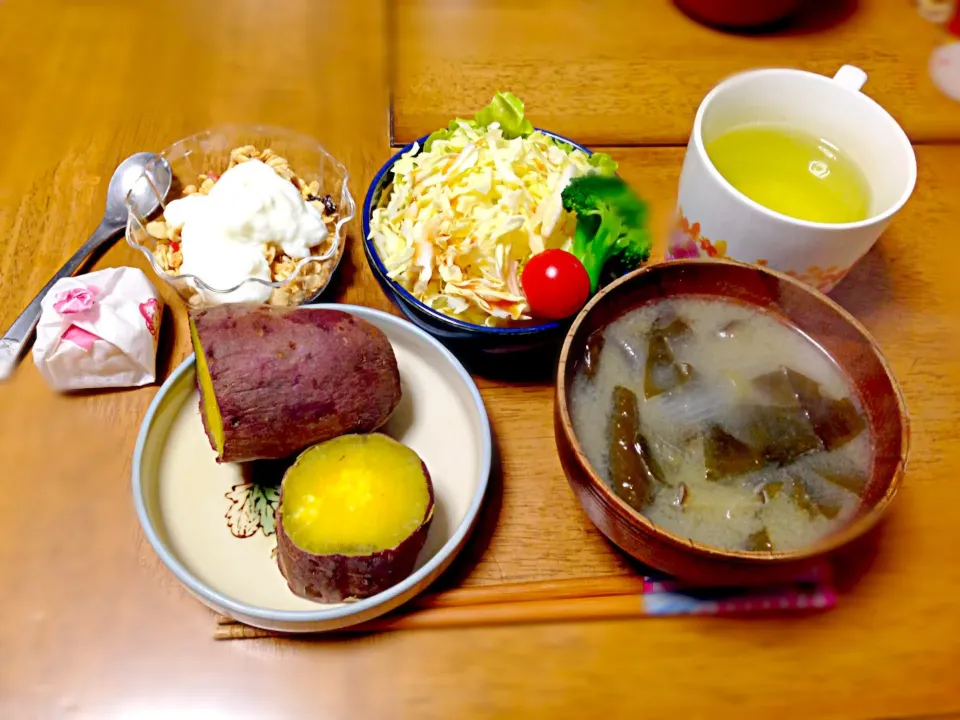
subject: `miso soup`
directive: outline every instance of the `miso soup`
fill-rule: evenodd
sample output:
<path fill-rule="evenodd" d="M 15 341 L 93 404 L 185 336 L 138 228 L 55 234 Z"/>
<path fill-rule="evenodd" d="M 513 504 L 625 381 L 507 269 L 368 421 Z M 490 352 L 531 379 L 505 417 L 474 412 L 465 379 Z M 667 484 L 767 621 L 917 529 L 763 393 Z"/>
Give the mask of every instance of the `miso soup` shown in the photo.
<path fill-rule="evenodd" d="M 691 296 L 657 301 L 629 312 L 589 338 L 587 351 L 572 386 L 570 408 L 574 430 L 591 464 L 621 498 L 658 525 L 675 534 L 715 547 L 763 552 L 794 549 L 811 544 L 846 522 L 854 513 L 872 468 L 872 443 L 863 410 L 848 380 L 818 346 L 771 314 L 733 302 Z"/>

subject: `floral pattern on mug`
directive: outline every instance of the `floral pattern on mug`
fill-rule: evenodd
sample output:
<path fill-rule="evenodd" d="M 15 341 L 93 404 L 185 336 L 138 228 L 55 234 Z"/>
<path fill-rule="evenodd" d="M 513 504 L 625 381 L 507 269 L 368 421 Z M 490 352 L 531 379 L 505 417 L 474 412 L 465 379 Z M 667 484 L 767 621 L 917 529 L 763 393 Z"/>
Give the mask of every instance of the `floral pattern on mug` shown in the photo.
<path fill-rule="evenodd" d="M 690 223 L 680 207 L 678 211 L 677 223 L 666 254 L 667 260 L 697 258 L 701 257 L 718 258 L 726 258 L 727 244 L 724 240 L 713 241 L 701 235 L 699 222 Z"/>
<path fill-rule="evenodd" d="M 851 268 L 841 269 L 836 266 L 831 266 L 825 269 L 816 266 L 812 266 L 801 272 L 788 270 L 784 273 L 825 293 L 828 292 L 845 277 Z M 754 261 L 758 266 L 769 267 L 769 260 L 761 258 Z"/>
<path fill-rule="evenodd" d="M 849 268 L 842 269 L 835 266 L 831 266 L 825 269 L 818 266 L 812 266 L 801 272 L 787 271 L 786 274 L 814 287 L 821 292 L 827 293 L 837 284 L 842 280 L 849 271 Z"/>
<path fill-rule="evenodd" d="M 56 296 L 53 307 L 55 311 L 63 315 L 70 315 L 85 312 L 95 307 L 100 290 L 94 286 L 74 288 L 63 291 Z"/>

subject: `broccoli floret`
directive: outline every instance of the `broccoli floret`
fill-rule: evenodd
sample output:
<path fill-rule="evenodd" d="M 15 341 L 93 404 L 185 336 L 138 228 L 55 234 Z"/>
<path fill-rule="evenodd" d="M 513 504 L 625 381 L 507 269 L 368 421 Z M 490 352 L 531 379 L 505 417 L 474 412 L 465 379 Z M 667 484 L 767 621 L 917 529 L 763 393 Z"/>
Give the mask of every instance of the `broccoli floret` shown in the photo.
<path fill-rule="evenodd" d="M 608 262 L 616 260 L 616 265 L 625 270 L 636 269 L 649 258 L 652 243 L 646 227 L 646 205 L 620 177 L 591 174 L 572 179 L 562 193 L 562 207 L 578 216 L 572 252 L 583 264 L 590 278 L 592 293 L 598 289 L 602 272 Z"/>

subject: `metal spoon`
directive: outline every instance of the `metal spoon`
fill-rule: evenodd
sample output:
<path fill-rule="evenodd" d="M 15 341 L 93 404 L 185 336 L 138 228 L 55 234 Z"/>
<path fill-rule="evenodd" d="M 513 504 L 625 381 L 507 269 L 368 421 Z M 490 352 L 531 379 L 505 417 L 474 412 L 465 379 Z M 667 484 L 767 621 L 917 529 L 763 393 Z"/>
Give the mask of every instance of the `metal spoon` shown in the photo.
<path fill-rule="evenodd" d="M 41 314 L 41 301 L 54 283 L 63 278 L 73 275 L 91 254 L 112 239 L 125 228 L 128 212 L 125 200 L 130 192 L 130 201 L 144 217 L 154 212 L 159 205 L 159 198 L 165 198 L 172 182 L 172 173 L 166 160 L 152 153 L 142 152 L 131 156 L 120 164 L 111 178 L 108 188 L 105 212 L 99 224 L 90 237 L 41 290 L 0 340 L 0 381 L 5 380 L 13 373 L 24 347 L 35 329 Z M 144 171 L 153 160 L 149 174 Z"/>

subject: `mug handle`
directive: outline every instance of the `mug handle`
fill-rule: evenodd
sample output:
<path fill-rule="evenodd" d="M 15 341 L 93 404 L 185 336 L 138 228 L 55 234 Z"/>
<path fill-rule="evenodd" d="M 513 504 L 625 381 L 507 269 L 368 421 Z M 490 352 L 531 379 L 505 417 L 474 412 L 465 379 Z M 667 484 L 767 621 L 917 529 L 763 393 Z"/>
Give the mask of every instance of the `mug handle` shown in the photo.
<path fill-rule="evenodd" d="M 861 69 L 851 65 L 843 65 L 833 77 L 833 81 L 837 82 L 844 87 L 855 92 L 859 91 L 865 83 L 867 79 L 866 73 Z"/>

